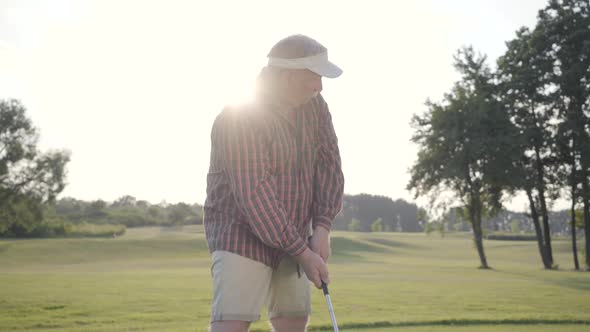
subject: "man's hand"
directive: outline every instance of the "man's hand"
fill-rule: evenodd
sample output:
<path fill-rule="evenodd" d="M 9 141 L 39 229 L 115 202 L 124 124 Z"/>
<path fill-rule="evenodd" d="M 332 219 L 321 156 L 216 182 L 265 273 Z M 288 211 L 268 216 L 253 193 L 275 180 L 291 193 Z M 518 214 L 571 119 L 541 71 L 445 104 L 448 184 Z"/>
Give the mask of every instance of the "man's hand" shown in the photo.
<path fill-rule="evenodd" d="M 321 288 L 322 280 L 327 284 L 329 283 L 329 277 L 327 267 L 325 263 L 321 257 L 317 254 L 308 248 L 306 248 L 304 252 L 294 257 L 294 258 L 303 268 L 307 277 L 317 288 Z"/>
<path fill-rule="evenodd" d="M 317 254 L 323 259 L 326 264 L 331 253 L 330 238 L 328 230 L 319 226 L 315 228 L 310 240 L 310 249 Z"/>

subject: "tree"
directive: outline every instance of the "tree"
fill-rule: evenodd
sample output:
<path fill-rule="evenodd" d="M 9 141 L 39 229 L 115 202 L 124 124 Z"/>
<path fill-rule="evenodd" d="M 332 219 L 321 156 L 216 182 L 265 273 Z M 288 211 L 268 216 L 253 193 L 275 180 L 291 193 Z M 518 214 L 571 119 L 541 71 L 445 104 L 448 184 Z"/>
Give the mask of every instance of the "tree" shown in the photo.
<path fill-rule="evenodd" d="M 540 253 L 545 268 L 551 268 L 553 264 L 548 206 L 552 200 L 560 196 L 560 191 L 567 186 L 571 203 L 570 215 L 573 224 L 574 212 L 577 204 L 582 203 L 587 244 L 590 236 L 590 44 L 590 3 L 586 0 L 550 0 L 547 6 L 539 12 L 536 26 L 532 31 L 524 27 L 518 31 L 515 39 L 507 43 L 508 49 L 498 62 L 502 101 L 509 110 L 514 123 L 519 130 L 523 139 L 519 141 L 522 146 L 521 168 L 525 170 L 518 187 L 526 192 L 529 201 L 530 213 L 537 237 Z M 576 228 L 572 227 L 572 248 L 576 265 Z M 590 269 L 589 249 L 587 245 L 586 265 Z"/>
<path fill-rule="evenodd" d="M 428 212 L 423 208 L 421 207 L 417 209 L 417 213 L 416 217 L 418 221 L 418 224 L 424 228 L 425 229 L 428 224 L 429 220 Z"/>
<path fill-rule="evenodd" d="M 465 232 L 470 230 L 469 229 L 468 212 L 465 207 L 461 206 L 456 206 L 458 207 L 453 207 L 449 209 L 447 216 L 445 216 L 445 220 L 447 220 L 447 224 L 449 228 L 459 232 L 461 231 Z"/>
<path fill-rule="evenodd" d="M 351 231 L 356 232 L 361 231 L 361 224 L 359 220 L 353 218 L 348 226 L 348 230 Z"/>
<path fill-rule="evenodd" d="M 428 235 L 429 235 L 434 231 L 441 228 L 438 221 L 432 221 L 426 223 L 424 228 L 424 232 Z"/>
<path fill-rule="evenodd" d="M 383 229 L 383 222 L 381 218 L 377 218 L 371 225 L 371 231 L 374 232 L 381 232 Z"/>
<path fill-rule="evenodd" d="M 141 209 L 145 210 L 149 208 L 150 206 L 149 202 L 145 200 L 139 200 L 136 202 L 136 206 Z"/>
<path fill-rule="evenodd" d="M 516 219 L 512 219 L 510 223 L 511 231 L 513 233 L 519 233 L 520 231 L 521 225 L 521 221 Z"/>
<path fill-rule="evenodd" d="M 578 256 L 578 252 L 576 238 L 576 228 L 584 228 L 584 220 L 583 211 L 575 209 L 575 201 L 572 201 L 572 207 L 570 211 L 570 224 L 572 236 L 572 251 L 575 269 L 576 270 L 580 269 Z"/>
<path fill-rule="evenodd" d="M 161 208 L 158 206 L 150 206 L 147 212 L 149 216 L 155 219 L 160 218 L 163 213 L 161 212 Z"/>
<path fill-rule="evenodd" d="M 167 208 L 169 221 L 174 225 L 183 225 L 189 223 L 188 220 L 194 214 L 191 208 L 188 204 L 184 203 L 180 203 L 171 205 Z"/>
<path fill-rule="evenodd" d="M 353 218 L 359 219 L 361 231 L 371 231 L 371 225 L 378 218 L 382 218 L 382 231 L 392 231 L 415 232 L 421 231 L 422 227 L 417 220 L 417 206 L 402 199 L 398 199 L 394 201 L 390 197 L 365 194 L 357 195 L 344 195 L 342 209 L 335 219 L 334 226 L 335 229 L 347 230 L 349 225 Z"/>
<path fill-rule="evenodd" d="M 3 220 L 0 224 L 0 235 L 12 237 L 19 236 L 26 236 L 30 234 L 43 218 L 42 204 L 37 200 L 21 194 L 20 194 L 10 196 L 9 202 L 5 202 L 2 209 L 0 209 L 0 220 Z"/>
<path fill-rule="evenodd" d="M 554 117 L 554 108 L 547 95 L 547 87 L 550 83 L 547 74 L 552 68 L 552 62 L 542 50 L 547 46 L 542 31 L 538 29 L 532 32 L 525 28 L 521 28 L 516 34 L 516 39 L 507 42 L 508 51 L 498 60 L 498 76 L 500 80 L 499 89 L 502 102 L 510 114 L 513 123 L 519 131 L 520 139 L 515 142 L 520 145 L 520 167 L 524 176 L 514 182 L 515 190 L 523 189 L 528 198 L 531 217 L 535 228 L 539 249 L 544 267 L 550 270 L 553 266 L 553 261 L 547 199 L 556 198 L 559 187 L 558 179 L 555 169 L 555 129 L 551 121 Z"/>
<path fill-rule="evenodd" d="M 398 199 L 393 202 L 393 208 L 395 216 L 394 225 L 390 226 L 392 230 L 403 232 L 418 232 L 422 231 L 421 227 L 418 222 L 417 218 L 418 208 L 415 204 L 408 202 L 402 199 Z"/>
<path fill-rule="evenodd" d="M 547 72 L 549 79 L 553 85 L 551 92 L 551 100 L 558 110 L 558 123 L 562 139 L 568 139 L 572 144 L 560 144 L 562 162 L 571 164 L 570 184 L 572 195 L 572 207 L 575 208 L 576 198 L 580 197 L 584 214 L 584 224 L 586 247 L 585 257 L 586 267 L 590 272 L 590 41 L 590 5 L 587 0 L 551 0 L 547 6 L 539 13 L 537 25 L 535 30 L 542 34 L 545 42 L 542 52 L 548 56 L 554 66 Z"/>
<path fill-rule="evenodd" d="M 106 209 L 107 205 L 105 201 L 101 200 L 97 200 L 93 202 L 92 202 L 86 206 L 85 213 L 87 218 L 90 219 L 97 219 L 106 218 L 108 214 L 105 209 Z"/>
<path fill-rule="evenodd" d="M 112 206 L 115 207 L 135 207 L 137 203 L 137 199 L 135 197 L 128 195 L 124 195 L 119 198 L 115 201 L 113 202 Z"/>
<path fill-rule="evenodd" d="M 499 211 L 501 206 L 502 189 L 518 171 L 515 165 L 516 153 L 513 142 L 517 133 L 509 118 L 497 99 L 493 75 L 485 63 L 485 56 L 476 55 L 471 47 L 460 49 L 455 57 L 455 67 L 463 77 L 455 85 L 450 94 L 445 95 L 444 102 L 440 104 L 427 102 L 428 110 L 423 116 L 414 115 L 412 122 L 415 132 L 412 141 L 419 145 L 418 159 L 411 169 L 411 179 L 408 185 L 408 190 L 415 190 L 416 196 L 427 195 L 436 202 L 441 191 L 449 191 L 455 194 L 455 198 L 461 201 L 468 211 L 468 218 L 473 228 L 475 245 L 483 268 L 489 268 L 483 247 L 482 224 L 482 215 L 485 210 Z"/>
<path fill-rule="evenodd" d="M 53 202 L 55 198 L 65 187 L 66 165 L 69 160 L 69 153 L 64 151 L 52 151 L 43 153 L 37 148 L 39 136 L 38 132 L 26 114 L 26 109 L 19 101 L 11 99 L 9 100 L 0 100 L 0 210 L 2 229 L 11 230 L 14 236 L 24 235 L 28 224 L 42 222 L 42 213 L 36 213 L 43 210 L 39 205 L 49 202 Z"/>

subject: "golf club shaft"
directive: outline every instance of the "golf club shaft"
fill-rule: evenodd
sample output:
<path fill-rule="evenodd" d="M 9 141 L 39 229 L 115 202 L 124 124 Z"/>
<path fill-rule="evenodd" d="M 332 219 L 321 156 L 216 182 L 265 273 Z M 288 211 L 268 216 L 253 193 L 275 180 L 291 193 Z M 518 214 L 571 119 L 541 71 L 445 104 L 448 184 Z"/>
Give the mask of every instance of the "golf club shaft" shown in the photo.
<path fill-rule="evenodd" d="M 334 331 L 339 332 L 334 312 L 333 308 L 328 289 L 327 285 L 322 281 L 322 287 L 324 295 L 325 296 L 329 311 Z"/>

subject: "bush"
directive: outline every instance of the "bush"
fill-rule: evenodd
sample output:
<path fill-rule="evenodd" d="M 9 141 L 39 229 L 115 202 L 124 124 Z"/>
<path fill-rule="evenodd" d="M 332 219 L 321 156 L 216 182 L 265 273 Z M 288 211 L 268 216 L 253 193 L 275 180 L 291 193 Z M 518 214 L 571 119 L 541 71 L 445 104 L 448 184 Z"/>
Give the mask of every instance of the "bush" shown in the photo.
<path fill-rule="evenodd" d="M 140 210 L 129 208 L 115 208 L 108 211 L 108 215 L 106 221 L 107 224 L 119 224 L 124 225 L 127 227 L 152 226 L 157 226 L 162 224 L 162 221 L 147 214 L 142 213 Z"/>
<path fill-rule="evenodd" d="M 354 231 L 356 232 L 361 231 L 362 227 L 360 221 L 357 219 L 353 218 L 348 226 L 348 230 L 350 231 Z"/>
<path fill-rule="evenodd" d="M 71 237 L 114 237 L 122 235 L 126 232 L 126 227 L 123 225 L 104 224 L 100 225 L 84 223 L 77 224 L 73 224 L 69 222 L 58 219 L 49 219 L 35 225 L 28 231 L 18 234 L 4 234 L 4 236 L 9 237 L 40 238 Z"/>
<path fill-rule="evenodd" d="M 63 221 L 44 221 L 36 226 L 33 230 L 30 235 L 32 237 L 63 237 L 67 236 L 74 226 L 73 224 Z"/>
<path fill-rule="evenodd" d="M 537 239 L 535 235 L 531 234 L 520 234 L 492 233 L 485 236 L 486 240 L 492 240 L 513 241 L 536 241 Z"/>
<path fill-rule="evenodd" d="M 78 225 L 72 225 L 72 226 L 67 235 L 67 236 L 78 237 L 115 237 L 123 235 L 126 231 L 126 227 L 123 225 L 117 225 L 107 224 L 99 225 L 93 224 L 83 223 Z"/>
<path fill-rule="evenodd" d="M 371 225 L 371 231 L 374 232 L 381 232 L 383 229 L 383 225 L 382 218 L 377 218 Z"/>
<path fill-rule="evenodd" d="M 424 231 L 427 235 L 429 235 L 435 230 L 435 222 L 428 222 L 425 224 Z"/>

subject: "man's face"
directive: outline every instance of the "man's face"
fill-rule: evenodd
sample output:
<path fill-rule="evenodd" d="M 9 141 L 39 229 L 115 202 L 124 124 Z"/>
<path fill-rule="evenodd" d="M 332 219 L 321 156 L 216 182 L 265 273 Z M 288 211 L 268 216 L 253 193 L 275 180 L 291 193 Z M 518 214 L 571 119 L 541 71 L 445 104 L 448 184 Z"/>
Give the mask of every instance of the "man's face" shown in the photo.
<path fill-rule="evenodd" d="M 322 77 L 315 73 L 306 69 L 299 70 L 290 70 L 288 78 L 288 92 L 293 102 L 298 105 L 304 104 L 319 94 L 322 90 Z"/>

